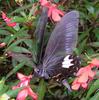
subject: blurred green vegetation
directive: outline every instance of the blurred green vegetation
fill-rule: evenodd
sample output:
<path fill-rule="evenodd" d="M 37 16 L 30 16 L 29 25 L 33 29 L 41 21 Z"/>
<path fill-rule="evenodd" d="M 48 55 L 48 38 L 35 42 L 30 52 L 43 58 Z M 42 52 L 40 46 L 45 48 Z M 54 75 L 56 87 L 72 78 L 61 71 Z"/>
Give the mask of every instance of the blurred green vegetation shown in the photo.
<path fill-rule="evenodd" d="M 0 91 L 0 95 L 7 92 L 7 91 L 11 90 L 11 86 L 13 86 L 17 82 L 16 78 L 16 74 L 18 71 L 28 75 L 33 72 L 33 67 L 35 67 L 37 52 L 36 41 L 33 36 L 34 36 L 35 29 L 37 25 L 39 17 L 40 17 L 41 10 L 40 6 L 38 2 L 40 0 L 22 0 L 22 2 L 15 0 L 0 0 L 0 11 L 2 11 L 6 13 L 9 18 L 13 18 L 13 20 L 21 25 L 16 26 L 18 27 L 13 28 L 6 25 L 2 18 L 0 13 L 0 43 L 4 42 L 7 45 L 3 48 L 0 48 L 0 79 L 4 78 L 6 82 L 6 84 L 4 83 L 0 86 L 2 93 Z M 81 58 L 82 62 L 82 66 L 85 66 L 89 60 L 95 58 L 99 59 L 99 1 L 97 0 L 53 0 L 53 2 L 59 5 L 58 7 L 65 12 L 72 10 L 78 10 L 80 14 L 79 33 L 78 44 L 76 50 L 77 56 L 78 54 Z M 86 90 L 73 91 L 72 93 L 68 93 L 67 89 L 55 82 L 51 82 L 37 79 L 33 79 L 31 83 L 32 83 L 31 87 L 32 85 L 33 90 L 39 94 L 39 100 L 99 100 L 99 71 L 97 71 L 97 75 L 94 80 L 90 83 L 88 89 Z M 47 41 L 49 34 L 53 31 L 51 30 L 55 27 L 55 23 L 50 20 L 49 19 L 47 26 L 46 33 L 46 38 L 45 36 L 46 41 Z M 15 52 L 17 53 L 12 53 L 12 58 L 7 56 L 10 55 L 10 52 Z M 67 80 L 71 83 L 73 79 L 74 78 L 71 78 Z M 15 96 L 17 95 L 13 96 L 11 97 L 17 97 Z M 3 86 L 3 90 L 2 92 L 2 88 Z M 31 99 L 26 99 L 29 100 Z"/>

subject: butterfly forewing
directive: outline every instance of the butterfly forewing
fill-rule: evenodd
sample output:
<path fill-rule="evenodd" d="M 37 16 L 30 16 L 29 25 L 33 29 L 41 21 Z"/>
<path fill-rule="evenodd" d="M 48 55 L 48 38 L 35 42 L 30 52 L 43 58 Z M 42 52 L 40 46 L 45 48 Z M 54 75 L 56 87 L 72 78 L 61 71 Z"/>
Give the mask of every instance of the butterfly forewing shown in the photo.
<path fill-rule="evenodd" d="M 46 49 L 44 57 L 44 61 L 43 64 L 44 62 L 47 66 L 44 67 L 48 67 L 48 65 L 49 63 L 51 67 L 51 62 L 55 61 L 53 62 L 58 63 L 58 60 L 62 58 L 63 57 L 64 57 L 69 54 L 72 54 L 74 49 L 76 46 L 77 42 L 78 30 L 79 14 L 77 11 L 72 11 L 68 13 L 64 15 L 64 16 L 61 20 L 56 26 L 52 33 L 47 46 Z"/>
<path fill-rule="evenodd" d="M 49 56 L 54 57 L 52 56 L 60 52 L 63 52 L 67 54 L 72 54 L 73 50 L 76 46 L 78 33 L 78 27 L 79 13 L 76 11 L 72 11 L 70 12 L 65 15 L 64 16 L 61 20 L 56 26 L 52 33 L 47 46 L 46 48 L 45 55 L 46 58 L 49 58 Z"/>

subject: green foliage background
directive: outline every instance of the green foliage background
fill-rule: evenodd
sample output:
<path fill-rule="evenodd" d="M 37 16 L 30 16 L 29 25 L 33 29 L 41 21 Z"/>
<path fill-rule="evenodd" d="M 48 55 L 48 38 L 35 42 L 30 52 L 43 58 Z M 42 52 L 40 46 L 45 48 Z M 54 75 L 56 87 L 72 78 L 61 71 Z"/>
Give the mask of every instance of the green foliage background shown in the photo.
<path fill-rule="evenodd" d="M 2 93 L 6 93 L 9 95 L 13 98 L 15 98 L 19 90 L 15 91 L 11 91 L 11 87 L 17 83 L 16 74 L 17 72 L 21 72 L 27 75 L 28 75 L 33 72 L 33 68 L 36 61 L 37 50 L 36 41 L 33 36 L 38 20 L 40 16 L 40 6 L 37 4 L 37 6 L 31 7 L 34 3 L 38 3 L 38 0 L 23 0 L 23 3 L 19 4 L 13 0 L 0 0 L 0 11 L 4 11 L 10 17 L 14 16 L 13 21 L 14 21 L 20 24 L 20 27 L 18 26 L 15 28 L 8 27 L 2 19 L 0 16 L 0 42 L 5 42 L 6 44 L 5 48 L 0 48 L 0 84 L 1 82 L 0 89 L 0 95 L 4 94 Z M 95 58 L 99 59 L 99 1 L 97 0 L 62 0 L 64 1 L 58 0 L 54 0 L 55 3 L 60 3 L 59 8 L 60 9 L 66 12 L 67 11 L 74 10 L 74 9 L 79 11 L 80 15 L 79 32 L 79 38 L 77 47 L 76 51 L 77 55 L 80 55 L 82 62 L 82 66 L 85 66 L 89 60 Z M 90 83 L 88 89 L 86 90 L 73 91 L 72 93 L 68 93 L 67 89 L 55 82 L 47 82 L 42 79 L 42 80 L 37 79 L 33 79 L 31 82 L 31 86 L 34 91 L 38 93 L 39 100 L 99 100 L 99 71 L 97 71 L 97 75 L 94 80 Z M 45 39 L 46 43 L 47 42 L 49 34 L 51 33 L 53 28 L 55 27 L 55 23 L 51 23 L 50 19 L 47 25 L 47 29 Z M 12 53 L 12 58 L 11 58 L 7 56 L 8 52 L 10 55 L 10 52 L 15 52 L 17 53 Z M 37 15 L 34 14 L 35 8 L 39 11 Z M 71 83 L 72 82 L 74 78 L 71 78 L 67 80 Z M 29 98 L 27 98 L 27 100 L 32 100 Z M 26 54 L 28 55 L 23 55 Z"/>

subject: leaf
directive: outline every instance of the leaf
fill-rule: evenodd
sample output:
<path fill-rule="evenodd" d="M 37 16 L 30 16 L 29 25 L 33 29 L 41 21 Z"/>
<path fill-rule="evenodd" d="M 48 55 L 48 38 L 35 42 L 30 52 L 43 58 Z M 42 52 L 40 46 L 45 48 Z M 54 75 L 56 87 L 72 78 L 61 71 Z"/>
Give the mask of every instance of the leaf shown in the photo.
<path fill-rule="evenodd" d="M 8 31 L 1 29 L 0 30 L 0 35 L 9 35 L 10 33 Z"/>
<path fill-rule="evenodd" d="M 11 35 L 9 38 L 7 45 L 8 47 L 11 43 L 12 42 L 15 40 L 16 36 L 17 35 Z"/>
<path fill-rule="evenodd" d="M 44 98 L 44 97 L 46 90 L 46 85 L 43 79 L 40 81 L 40 83 L 38 89 L 38 100 L 43 100 Z"/>
<path fill-rule="evenodd" d="M 33 41 L 29 39 L 28 39 L 23 42 L 30 48 L 32 48 L 33 44 Z"/>
<path fill-rule="evenodd" d="M 99 100 L 99 92 L 98 92 L 92 97 L 90 97 L 92 98 L 88 100 Z"/>
<path fill-rule="evenodd" d="M 5 93 L 9 96 L 12 97 L 16 97 L 18 93 L 22 88 L 18 88 L 14 90 L 9 90 Z"/>
<path fill-rule="evenodd" d="M 23 6 L 18 8 L 12 12 L 11 13 L 12 16 L 14 13 L 19 13 L 19 12 L 29 8 L 33 6 L 33 3 L 31 3 L 31 4 Z"/>
<path fill-rule="evenodd" d="M 10 45 L 6 50 L 6 52 L 11 50 L 12 49 L 17 45 L 25 40 L 26 39 L 22 39 L 18 40 Z"/>
<path fill-rule="evenodd" d="M 89 45 L 93 47 L 99 47 L 99 42 L 92 42 L 87 45 Z"/>
<path fill-rule="evenodd" d="M 37 46 L 37 42 L 38 41 L 34 40 L 33 41 L 28 39 L 23 42 L 28 46 L 30 51 L 31 51 L 33 59 L 33 61 L 38 62 L 36 60 L 37 54 L 37 50 L 38 50 Z"/>
<path fill-rule="evenodd" d="M 16 26 L 13 27 L 17 32 L 20 28 L 19 23 L 17 23 Z"/>
<path fill-rule="evenodd" d="M 13 47 L 15 48 L 11 48 L 10 51 L 21 53 L 32 53 L 27 49 L 23 47 L 15 46 Z"/>
<path fill-rule="evenodd" d="M 80 55 L 83 51 L 84 50 L 85 50 L 87 39 L 87 38 L 83 40 L 80 44 L 78 48 L 79 52 Z"/>
<path fill-rule="evenodd" d="M 27 19 L 23 17 L 15 16 L 11 22 L 15 22 L 20 23 L 28 21 L 27 20 Z"/>
<path fill-rule="evenodd" d="M 26 65 L 33 68 L 35 65 L 33 62 L 33 59 L 31 58 L 27 55 L 13 52 L 11 54 L 12 58 L 16 60 L 16 61 L 22 63 L 20 62 L 25 62 L 25 66 Z"/>
<path fill-rule="evenodd" d="M 55 3 L 58 3 L 60 1 L 58 0 L 54 0 Z"/>
<path fill-rule="evenodd" d="M 86 6 L 88 11 L 92 14 L 94 14 L 95 10 L 93 6 L 92 5 L 88 5 Z"/>
<path fill-rule="evenodd" d="M 90 57 L 93 53 L 94 55 L 94 49 L 90 47 L 87 47 L 86 50 L 86 52 Z"/>
<path fill-rule="evenodd" d="M 99 90 L 99 79 L 97 79 L 91 86 L 88 92 L 87 93 L 86 100 L 90 100 L 89 99 L 92 93 L 94 93 L 98 88 Z"/>
<path fill-rule="evenodd" d="M 8 44 L 10 40 L 12 37 L 12 35 L 9 35 L 5 37 L 3 41 L 4 43 Z"/>
<path fill-rule="evenodd" d="M 92 31 L 94 32 L 96 37 L 98 40 L 99 42 L 99 28 L 97 27 Z"/>
<path fill-rule="evenodd" d="M 92 58 L 96 58 L 99 59 L 99 53 L 96 53 L 89 56 Z"/>
<path fill-rule="evenodd" d="M 7 74 L 6 79 L 10 77 L 11 75 L 16 73 L 18 70 L 24 66 L 26 62 L 25 61 L 20 63 L 16 66 Z"/>
<path fill-rule="evenodd" d="M 8 90 L 8 86 L 6 85 L 5 84 L 5 79 L 3 77 L 0 81 L 0 95 L 2 95 L 4 93 Z"/>

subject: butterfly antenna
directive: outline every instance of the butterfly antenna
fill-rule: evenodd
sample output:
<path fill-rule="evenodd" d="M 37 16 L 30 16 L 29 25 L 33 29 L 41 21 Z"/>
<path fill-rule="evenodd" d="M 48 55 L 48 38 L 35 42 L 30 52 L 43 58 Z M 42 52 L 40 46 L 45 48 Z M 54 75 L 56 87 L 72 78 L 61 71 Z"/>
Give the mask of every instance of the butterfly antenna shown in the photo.
<path fill-rule="evenodd" d="M 48 16 L 47 12 L 48 14 L 48 9 L 45 7 L 43 7 L 42 10 L 41 17 L 40 17 L 35 31 L 35 35 L 37 40 L 38 49 L 37 60 L 38 65 L 39 64 L 41 60 L 43 49 L 42 51 L 43 47 L 44 37 L 44 33 L 45 31 L 48 18 L 47 14 Z"/>

